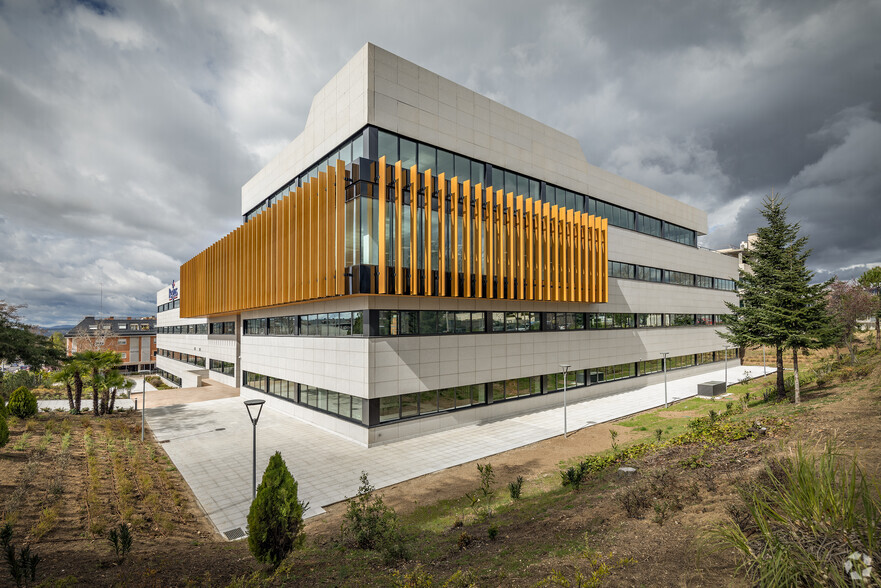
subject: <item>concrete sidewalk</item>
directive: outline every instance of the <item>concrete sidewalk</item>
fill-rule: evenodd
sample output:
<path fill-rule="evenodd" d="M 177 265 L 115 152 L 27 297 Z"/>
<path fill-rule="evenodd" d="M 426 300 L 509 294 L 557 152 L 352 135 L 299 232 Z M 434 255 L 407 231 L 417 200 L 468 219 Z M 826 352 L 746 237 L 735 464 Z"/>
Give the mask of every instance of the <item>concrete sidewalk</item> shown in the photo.
<path fill-rule="evenodd" d="M 379 488 L 553 437 L 562 434 L 562 406 L 491 423 L 467 426 L 368 449 L 338 436 L 264 407 L 257 429 L 258 482 L 270 456 L 279 450 L 299 485 L 299 498 L 310 503 L 307 517 L 323 513 L 322 507 L 356 495 L 361 471 L 368 471 L 372 485 Z M 150 427 L 190 486 L 203 508 L 219 531 L 233 537 L 246 530 L 246 519 L 251 500 L 252 427 L 245 408 L 238 397 L 146 410 Z M 662 382 L 636 390 L 569 404 L 568 419 L 570 431 L 664 405 L 664 390 Z M 669 401 L 695 396 L 698 382 L 724 379 L 724 369 L 668 382 Z M 729 367 L 728 383 L 740 382 L 748 372 L 751 377 L 762 376 L 762 367 Z"/>

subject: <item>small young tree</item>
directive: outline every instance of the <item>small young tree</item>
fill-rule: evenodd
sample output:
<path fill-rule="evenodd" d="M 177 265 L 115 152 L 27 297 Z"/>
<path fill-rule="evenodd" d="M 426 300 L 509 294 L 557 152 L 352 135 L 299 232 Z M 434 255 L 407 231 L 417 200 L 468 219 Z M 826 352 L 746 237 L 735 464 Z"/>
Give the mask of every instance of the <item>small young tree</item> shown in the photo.
<path fill-rule="evenodd" d="M 875 313 L 876 345 L 876 349 L 881 351 L 881 266 L 876 266 L 871 269 L 863 273 L 858 280 L 859 284 L 868 289 L 878 299 L 877 308 Z"/>
<path fill-rule="evenodd" d="M 35 396 L 25 387 L 20 387 L 13 392 L 8 403 L 8 410 L 10 414 L 20 418 L 28 418 L 37 414 L 37 401 Z"/>
<path fill-rule="evenodd" d="M 852 363 L 856 362 L 856 339 L 854 335 L 857 327 L 858 321 L 877 312 L 877 298 L 870 293 L 866 288 L 854 282 L 844 282 L 837 280 L 831 284 L 828 293 L 828 302 L 829 310 L 840 330 L 839 342 L 844 344 L 848 349 Z"/>
<path fill-rule="evenodd" d="M 249 548 L 258 561 L 277 567 L 292 550 L 302 547 L 305 537 L 303 531 L 303 514 L 309 505 L 300 501 L 297 496 L 298 484 L 290 473 L 280 453 L 276 452 L 270 459 L 247 517 L 249 534 L 248 539 Z"/>

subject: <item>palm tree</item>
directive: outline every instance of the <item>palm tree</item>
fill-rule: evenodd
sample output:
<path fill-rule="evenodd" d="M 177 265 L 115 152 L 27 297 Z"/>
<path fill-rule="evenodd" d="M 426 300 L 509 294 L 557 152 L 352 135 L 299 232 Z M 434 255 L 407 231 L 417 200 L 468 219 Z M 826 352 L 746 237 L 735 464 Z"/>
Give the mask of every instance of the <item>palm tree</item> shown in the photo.
<path fill-rule="evenodd" d="M 120 354 L 113 352 L 85 351 L 77 354 L 77 359 L 82 365 L 84 370 L 91 372 L 91 383 L 93 394 L 93 411 L 95 416 L 107 413 L 109 390 L 106 384 L 106 374 L 117 367 L 121 362 Z M 101 394 L 101 403 L 99 408 L 99 390 Z"/>
<path fill-rule="evenodd" d="M 66 390 L 71 414 L 79 414 L 79 405 L 82 389 L 82 378 L 79 372 L 80 368 L 75 360 L 66 360 L 62 368 L 52 373 L 51 380 L 57 383 L 64 383 Z M 76 402 L 74 396 L 74 388 L 77 392 L 76 397 Z"/>
<path fill-rule="evenodd" d="M 130 381 L 121 373 L 116 369 L 112 369 L 106 373 L 104 380 L 105 382 L 106 388 L 110 390 L 110 400 L 107 409 L 107 414 L 112 414 L 113 412 L 118 389 L 121 388 L 128 390 L 135 384 Z"/>

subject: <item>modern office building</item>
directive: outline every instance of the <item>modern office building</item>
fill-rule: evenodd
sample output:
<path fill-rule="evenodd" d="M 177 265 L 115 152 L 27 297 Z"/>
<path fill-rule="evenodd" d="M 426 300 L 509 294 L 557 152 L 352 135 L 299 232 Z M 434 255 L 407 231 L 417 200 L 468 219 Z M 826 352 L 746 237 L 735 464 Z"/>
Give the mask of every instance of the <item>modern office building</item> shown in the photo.
<path fill-rule="evenodd" d="M 368 43 L 314 98 L 303 133 L 242 187 L 242 225 L 181 266 L 179 292 L 159 291 L 158 367 L 178 384 L 192 385 L 204 376 L 242 388 L 242 396 L 264 398 L 272 407 L 367 446 L 562 404 L 563 365 L 568 365 L 569 400 L 613 394 L 663 379 L 662 354 L 668 353 L 667 369 L 686 376 L 719 368 L 726 345 L 716 332 L 725 301 L 735 301 L 736 259 L 697 247 L 697 236 L 707 232 L 707 213 L 588 164 L 577 140 Z"/>
<path fill-rule="evenodd" d="M 156 317 L 134 318 L 130 317 L 120 318 L 113 317 L 99 318 L 88 316 L 65 334 L 67 355 L 70 356 L 77 352 L 90 350 L 99 351 L 114 351 L 120 355 L 121 363 L 120 371 L 134 372 L 154 369 L 156 351 Z"/>

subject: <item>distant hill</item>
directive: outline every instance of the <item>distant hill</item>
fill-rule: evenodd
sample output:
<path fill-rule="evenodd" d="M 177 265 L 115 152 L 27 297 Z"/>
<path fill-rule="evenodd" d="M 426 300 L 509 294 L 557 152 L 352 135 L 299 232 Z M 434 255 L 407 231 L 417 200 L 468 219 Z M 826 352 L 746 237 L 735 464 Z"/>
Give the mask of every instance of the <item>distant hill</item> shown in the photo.
<path fill-rule="evenodd" d="M 61 325 L 42 327 L 44 326 L 37 326 L 42 334 L 46 336 L 51 336 L 55 332 L 61 332 L 63 335 L 76 326 L 74 323 L 69 325 Z"/>

